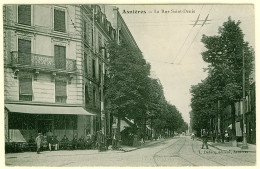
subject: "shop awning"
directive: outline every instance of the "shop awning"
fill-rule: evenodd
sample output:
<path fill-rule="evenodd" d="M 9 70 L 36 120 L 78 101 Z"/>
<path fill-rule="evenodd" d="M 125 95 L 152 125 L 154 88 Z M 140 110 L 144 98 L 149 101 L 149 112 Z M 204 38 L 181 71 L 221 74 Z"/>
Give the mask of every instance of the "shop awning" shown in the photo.
<path fill-rule="evenodd" d="M 5 104 L 5 106 L 8 110 L 10 112 L 20 113 L 37 114 L 54 114 L 73 115 L 89 115 L 91 116 L 96 115 L 87 111 L 81 107 L 72 107 L 68 106 L 68 107 L 55 106 L 37 105 L 31 105 L 13 104 Z"/>

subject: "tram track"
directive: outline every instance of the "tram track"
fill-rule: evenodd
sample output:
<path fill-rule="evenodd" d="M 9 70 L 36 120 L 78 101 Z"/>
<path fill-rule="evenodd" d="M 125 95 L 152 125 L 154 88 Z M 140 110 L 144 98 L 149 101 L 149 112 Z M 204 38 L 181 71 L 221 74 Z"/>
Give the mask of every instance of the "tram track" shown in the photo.
<path fill-rule="evenodd" d="M 239 160 L 243 160 L 240 158 L 238 158 L 226 155 L 223 153 L 222 156 L 223 156 L 234 159 Z M 247 163 L 255 164 L 255 162 L 250 161 L 243 159 L 244 162 L 249 162 Z M 210 146 L 214 148 L 216 148 L 210 145 L 208 146 Z M 216 153 L 218 152 L 213 150 L 211 151 L 214 151 Z M 229 150 L 225 150 L 223 151 L 227 151 Z M 222 151 L 222 150 L 221 149 L 221 151 Z"/>
<path fill-rule="evenodd" d="M 218 164 L 222 166 L 226 166 L 225 165 L 216 161 L 212 160 L 208 158 L 203 157 L 205 156 L 199 155 L 199 154 L 195 152 L 194 147 L 192 142 L 191 147 L 192 145 L 192 150 L 195 155 L 199 156 L 204 159 L 211 161 Z"/>
<path fill-rule="evenodd" d="M 204 157 L 204 156 L 197 153 L 195 151 L 193 146 L 194 146 L 192 142 L 192 149 L 194 153 L 195 154 L 203 158 L 216 163 L 223 166 L 227 166 L 226 165 L 214 160 Z M 225 155 L 225 153 L 221 154 L 222 158 L 223 156 L 237 160 L 243 160 L 241 161 L 246 162 L 250 164 L 256 164 L 254 162 L 239 158 L 233 157 L 234 156 Z M 216 154 L 214 155 L 219 155 L 218 152 L 212 149 L 209 150 L 212 151 Z M 208 146 L 210 146 L 214 148 L 216 148 L 210 145 Z"/>
<path fill-rule="evenodd" d="M 183 147 L 184 146 L 186 142 L 186 138 L 185 137 L 183 142 L 183 139 L 180 139 L 166 147 L 156 152 L 153 156 L 153 160 L 156 165 L 157 166 L 161 166 L 158 164 L 158 160 L 155 159 L 158 158 L 168 158 L 166 157 L 175 158 L 173 157 L 177 158 L 180 158 L 189 163 L 193 166 L 197 166 L 196 165 L 180 155 L 180 152 Z M 181 146 L 176 150 L 178 151 L 173 152 L 173 154 L 166 156 L 168 155 L 165 156 L 157 155 L 162 152 L 163 152 L 163 151 L 168 149 L 173 146 L 178 145 L 179 142 L 182 142 Z"/>

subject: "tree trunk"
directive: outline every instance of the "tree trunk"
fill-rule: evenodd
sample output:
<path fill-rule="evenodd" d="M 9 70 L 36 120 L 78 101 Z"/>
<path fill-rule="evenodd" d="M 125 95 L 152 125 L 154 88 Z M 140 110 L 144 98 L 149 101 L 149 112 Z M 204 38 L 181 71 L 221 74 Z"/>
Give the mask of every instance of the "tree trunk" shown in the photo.
<path fill-rule="evenodd" d="M 121 118 L 118 114 L 118 118 L 117 121 L 118 119 L 117 124 L 117 132 L 118 138 L 122 139 L 121 138 L 120 132 L 121 124 Z"/>

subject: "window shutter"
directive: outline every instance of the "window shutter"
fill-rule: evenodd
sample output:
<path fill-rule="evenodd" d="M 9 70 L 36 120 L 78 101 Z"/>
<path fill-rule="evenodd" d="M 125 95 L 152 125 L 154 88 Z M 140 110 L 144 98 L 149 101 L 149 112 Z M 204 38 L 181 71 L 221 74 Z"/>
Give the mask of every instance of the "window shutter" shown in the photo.
<path fill-rule="evenodd" d="M 24 53 L 31 53 L 31 41 L 29 40 L 19 39 L 18 42 L 18 51 Z"/>
<path fill-rule="evenodd" d="M 21 24 L 27 25 L 31 25 L 31 5 L 19 5 L 18 8 L 18 23 Z"/>
<path fill-rule="evenodd" d="M 23 95 L 30 95 L 34 94 L 32 92 L 32 79 L 30 78 L 21 78 L 19 81 L 20 90 L 20 94 Z"/>
<path fill-rule="evenodd" d="M 18 60 L 20 64 L 29 65 L 31 65 L 31 42 L 30 40 L 18 39 Z"/>
<path fill-rule="evenodd" d="M 93 75 L 92 73 L 94 79 L 95 77 L 96 79 L 96 69 L 95 65 L 96 67 L 95 63 L 96 64 L 94 59 L 92 59 L 92 71 Z"/>
<path fill-rule="evenodd" d="M 55 68 L 60 69 L 66 69 L 66 47 L 62 46 L 55 45 L 54 48 L 55 65 Z"/>
<path fill-rule="evenodd" d="M 61 67 L 62 69 L 66 69 L 66 48 L 64 46 L 60 46 L 60 59 Z"/>
<path fill-rule="evenodd" d="M 59 65 L 60 61 L 59 63 L 60 58 L 59 60 L 60 54 L 59 46 L 55 45 L 54 48 L 54 54 L 55 64 L 55 68 L 59 69 L 60 66 Z"/>
<path fill-rule="evenodd" d="M 85 19 L 83 22 L 83 26 L 84 40 L 88 41 L 87 40 L 87 25 Z"/>
<path fill-rule="evenodd" d="M 65 32 L 65 11 L 55 9 L 54 12 L 54 30 L 56 31 Z"/>
<path fill-rule="evenodd" d="M 88 104 L 90 99 L 89 96 L 88 87 L 89 86 L 85 85 L 85 104 Z"/>
<path fill-rule="evenodd" d="M 88 54 L 84 53 L 84 63 L 85 75 L 88 75 L 88 63 L 87 65 L 88 62 L 87 55 Z"/>
<path fill-rule="evenodd" d="M 56 81 L 55 84 L 55 96 L 65 96 L 66 97 L 67 96 L 66 83 L 67 82 L 61 81 Z"/>

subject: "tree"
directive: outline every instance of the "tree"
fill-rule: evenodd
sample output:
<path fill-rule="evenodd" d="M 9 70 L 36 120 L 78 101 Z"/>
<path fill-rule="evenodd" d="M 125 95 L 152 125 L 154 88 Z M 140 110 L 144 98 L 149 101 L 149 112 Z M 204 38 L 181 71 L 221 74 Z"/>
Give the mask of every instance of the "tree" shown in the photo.
<path fill-rule="evenodd" d="M 244 42 L 244 35 L 240 27 L 240 21 L 234 21 L 229 16 L 228 21 L 223 23 L 222 27 L 220 27 L 218 31 L 218 35 L 213 36 L 209 36 L 203 35 L 201 41 L 204 45 L 207 51 L 201 52 L 203 60 L 209 64 L 208 68 L 206 69 L 208 72 L 208 76 L 206 80 L 202 81 L 202 83 L 192 87 L 191 92 L 193 95 L 191 102 L 193 118 L 193 127 L 199 128 L 207 125 L 207 121 L 202 121 L 196 122 L 195 119 L 198 120 L 202 115 L 206 118 L 217 113 L 216 109 L 217 101 L 221 100 L 222 104 L 222 108 L 230 104 L 232 108 L 233 125 L 235 127 L 235 110 L 234 103 L 242 98 L 242 76 L 243 54 L 245 58 L 245 62 L 246 92 L 248 92 L 249 86 L 249 75 L 252 70 L 252 61 L 254 57 L 254 52 L 253 48 L 249 46 L 248 42 Z M 235 131 L 233 127 L 232 134 L 235 139 Z"/>
<path fill-rule="evenodd" d="M 150 65 L 146 63 L 141 52 L 137 49 L 123 42 L 119 45 L 112 42 L 109 46 L 109 61 L 108 74 L 105 79 L 106 83 L 105 98 L 107 100 L 106 109 L 108 111 L 119 119 L 122 119 L 132 126 L 136 131 L 141 128 L 144 136 L 146 129 L 146 125 L 149 124 L 158 131 L 167 130 L 176 130 L 183 125 L 184 122 L 181 115 L 175 106 L 169 104 L 165 99 L 162 86 L 159 81 L 160 80 L 150 78 Z M 134 124 L 129 121 L 134 120 Z"/>
<path fill-rule="evenodd" d="M 120 45 L 113 43 L 110 44 L 109 49 L 110 56 L 109 57 L 109 62 L 110 64 L 108 69 L 109 75 L 106 79 L 107 88 L 106 91 L 106 97 L 109 103 L 107 106 L 108 111 L 119 118 L 132 119 L 136 122 L 135 127 L 142 122 L 142 114 L 146 112 L 147 108 L 147 102 L 145 98 L 147 98 L 147 86 L 149 79 L 148 77 L 150 73 L 150 65 L 146 63 L 143 57 L 141 52 L 137 49 L 130 46 L 122 42 Z"/>

